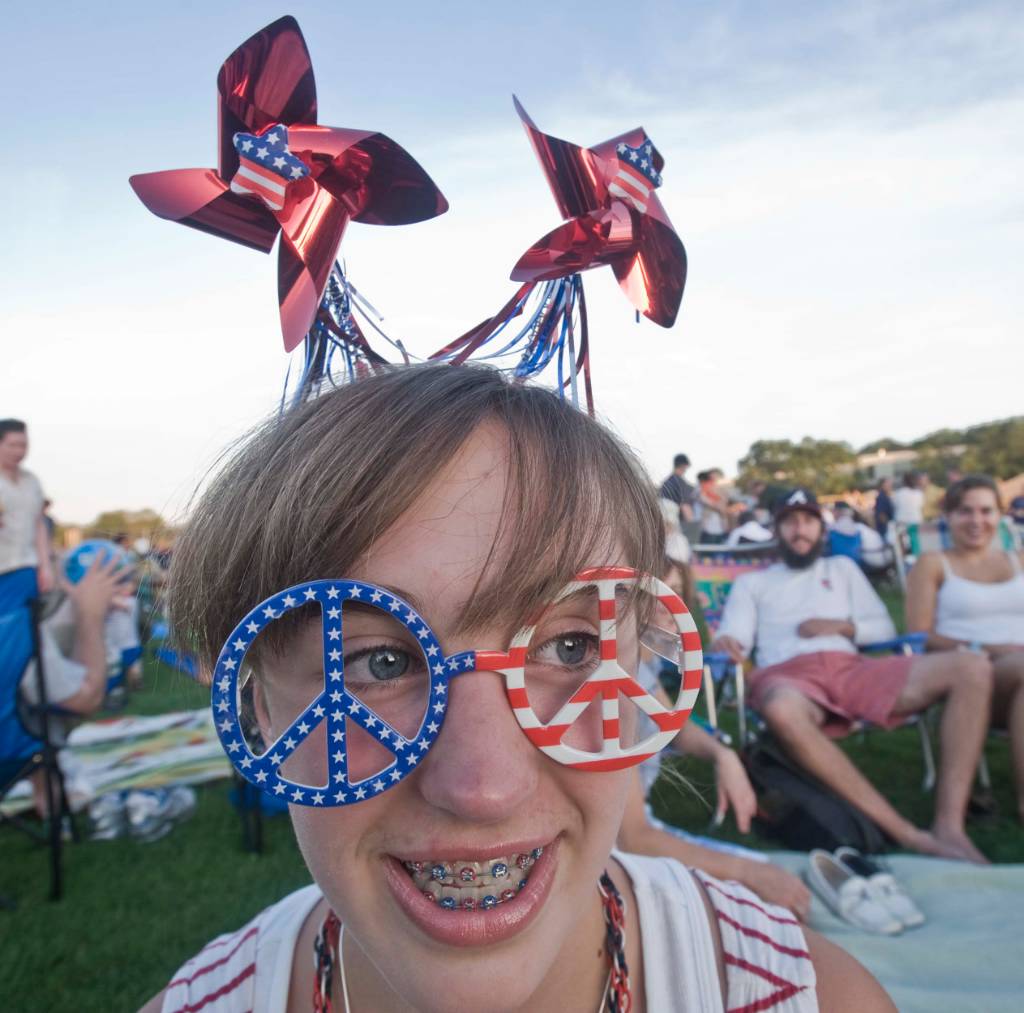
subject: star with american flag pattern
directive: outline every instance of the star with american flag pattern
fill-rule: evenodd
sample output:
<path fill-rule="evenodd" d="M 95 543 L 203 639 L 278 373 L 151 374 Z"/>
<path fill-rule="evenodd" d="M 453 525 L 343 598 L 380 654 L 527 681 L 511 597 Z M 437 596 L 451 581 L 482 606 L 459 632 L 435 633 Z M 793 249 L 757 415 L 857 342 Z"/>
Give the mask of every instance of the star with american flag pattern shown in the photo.
<path fill-rule="evenodd" d="M 288 185 L 309 175 L 311 169 L 300 159 L 288 150 L 288 130 L 283 124 L 275 124 L 258 134 L 239 132 L 234 134 L 233 143 L 239 157 L 239 167 L 230 183 L 231 190 L 236 193 L 256 196 L 272 210 L 279 211 L 284 208 Z"/>
<path fill-rule="evenodd" d="M 612 195 L 628 201 L 641 213 L 645 212 L 651 191 L 661 186 L 662 177 L 655 167 L 656 150 L 645 133 L 642 143 L 634 147 L 622 141 L 616 147 L 619 165 L 615 178 L 609 183 L 608 190 Z"/>

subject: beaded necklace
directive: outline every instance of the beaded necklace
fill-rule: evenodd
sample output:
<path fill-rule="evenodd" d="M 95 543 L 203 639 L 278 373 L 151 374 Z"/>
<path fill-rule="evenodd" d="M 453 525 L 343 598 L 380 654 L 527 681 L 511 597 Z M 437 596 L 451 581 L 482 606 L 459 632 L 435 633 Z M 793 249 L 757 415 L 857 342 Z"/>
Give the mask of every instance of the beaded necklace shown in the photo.
<path fill-rule="evenodd" d="M 599 878 L 598 889 L 601 896 L 606 929 L 605 948 L 609 963 L 609 974 L 598 1013 L 629 1013 L 632 1003 L 628 967 L 625 954 L 625 908 L 623 899 L 606 871 Z M 332 1000 L 333 974 L 336 961 L 338 966 L 345 1013 L 353 1013 L 348 993 L 344 962 L 341 947 L 343 929 L 337 915 L 330 910 L 324 920 L 314 944 L 315 964 L 313 991 L 313 1013 L 335 1013 Z"/>

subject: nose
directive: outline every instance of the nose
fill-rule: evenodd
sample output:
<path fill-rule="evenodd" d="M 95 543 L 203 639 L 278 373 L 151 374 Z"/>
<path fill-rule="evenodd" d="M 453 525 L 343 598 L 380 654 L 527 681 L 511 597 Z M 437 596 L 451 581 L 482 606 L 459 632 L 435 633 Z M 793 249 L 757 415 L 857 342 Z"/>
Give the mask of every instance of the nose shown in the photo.
<path fill-rule="evenodd" d="M 448 683 L 448 704 L 443 727 L 421 769 L 418 783 L 421 794 L 430 804 L 462 820 L 494 824 L 507 818 L 529 801 L 536 791 L 542 757 L 521 731 L 506 697 L 503 676 L 492 672 L 473 671 L 465 673 Z"/>

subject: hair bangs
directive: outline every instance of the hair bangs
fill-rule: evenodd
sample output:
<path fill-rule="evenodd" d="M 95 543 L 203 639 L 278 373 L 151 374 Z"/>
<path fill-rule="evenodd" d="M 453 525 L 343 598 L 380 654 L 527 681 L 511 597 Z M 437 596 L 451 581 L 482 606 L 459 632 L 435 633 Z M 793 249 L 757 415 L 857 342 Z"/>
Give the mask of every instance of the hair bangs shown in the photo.
<path fill-rule="evenodd" d="M 546 417 L 550 405 L 526 400 L 521 417 L 499 419 L 509 434 L 507 493 L 500 525 L 502 535 L 495 543 L 461 619 L 458 632 L 471 631 L 499 618 L 512 630 L 537 617 L 582 570 L 595 566 L 624 565 L 658 576 L 663 555 L 664 530 L 657 504 L 639 463 L 605 430 L 575 410 L 569 419 L 561 407 L 556 418 Z M 635 587 L 628 602 L 632 606 L 640 593 Z"/>
<path fill-rule="evenodd" d="M 664 533 L 653 490 L 634 456 L 610 432 L 550 391 L 512 382 L 491 367 L 424 364 L 390 369 L 331 391 L 268 421 L 241 444 L 202 496 L 175 548 L 169 592 L 170 619 L 177 635 L 208 670 L 237 622 L 259 603 L 289 586 L 316 579 L 343 579 L 437 477 L 481 424 L 499 424 L 508 435 L 507 492 L 496 542 L 472 592 L 460 625 L 467 630 L 499 616 L 519 625 L 550 600 L 585 566 L 616 563 L 657 574 L 661 562 Z M 272 624 L 265 631 L 265 647 L 278 654 L 315 611 L 304 607 Z"/>

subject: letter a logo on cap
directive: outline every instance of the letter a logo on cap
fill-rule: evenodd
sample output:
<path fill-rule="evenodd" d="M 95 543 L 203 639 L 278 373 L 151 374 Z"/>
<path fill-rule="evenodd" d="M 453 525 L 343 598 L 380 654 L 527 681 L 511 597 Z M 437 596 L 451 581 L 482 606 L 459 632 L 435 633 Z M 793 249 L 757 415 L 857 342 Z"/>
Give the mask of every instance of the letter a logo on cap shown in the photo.
<path fill-rule="evenodd" d="M 807 504 L 808 500 L 804 490 L 797 490 L 793 493 L 792 493 L 787 501 L 787 505 Z"/>

